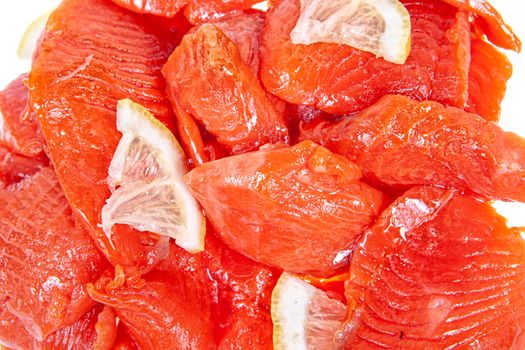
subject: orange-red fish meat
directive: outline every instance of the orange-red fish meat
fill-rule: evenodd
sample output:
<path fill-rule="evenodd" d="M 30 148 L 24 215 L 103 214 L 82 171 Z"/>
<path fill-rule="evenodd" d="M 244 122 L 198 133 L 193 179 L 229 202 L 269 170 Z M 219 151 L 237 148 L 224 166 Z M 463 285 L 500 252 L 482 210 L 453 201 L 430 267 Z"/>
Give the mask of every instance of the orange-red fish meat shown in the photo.
<path fill-rule="evenodd" d="M 492 349 L 522 349 L 525 345 L 525 334 L 522 327 L 525 321 L 525 304 L 522 299 L 525 292 L 525 243 L 517 230 L 507 228 L 504 218 L 498 215 L 490 205 L 451 190 L 427 187 L 416 187 L 407 192 L 393 203 L 359 241 L 353 255 L 346 290 L 349 308 L 345 331 L 348 349 L 381 349 L 434 350 L 465 348 Z"/>
<path fill-rule="evenodd" d="M 383 98 L 375 104 L 358 114 L 335 123 L 321 122 L 316 125 L 304 126 L 301 138 L 316 141 L 333 151 L 344 156 L 360 165 L 366 177 L 371 180 L 393 188 L 403 189 L 416 185 L 437 185 L 469 191 L 490 199 L 525 201 L 525 140 L 513 133 L 504 131 L 494 123 L 490 122 L 479 116 L 454 107 L 446 107 L 436 102 L 427 101 L 419 102 L 400 95 L 391 95 Z"/>

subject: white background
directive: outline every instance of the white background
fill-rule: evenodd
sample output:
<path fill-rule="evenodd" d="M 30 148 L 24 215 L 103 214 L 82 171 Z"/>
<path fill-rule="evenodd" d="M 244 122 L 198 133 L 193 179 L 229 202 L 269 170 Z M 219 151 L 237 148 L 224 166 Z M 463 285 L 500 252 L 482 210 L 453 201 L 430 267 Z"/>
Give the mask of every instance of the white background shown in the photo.
<path fill-rule="evenodd" d="M 59 4 L 61 0 L 2 0 L 0 7 L 0 42 L 1 46 L 0 67 L 0 89 L 7 84 L 21 73 L 26 72 L 30 69 L 30 63 L 19 60 L 16 55 L 19 40 L 29 23 L 34 19 Z M 506 52 L 514 65 L 514 71 L 513 76 L 509 82 L 507 94 L 502 107 L 502 116 L 500 124 L 505 130 L 513 131 L 525 138 L 525 52 L 519 55 L 512 52 Z M 525 43 L 525 0 L 492 0 L 491 2 L 503 16 L 507 23 L 511 25 Z M 510 219 L 510 225 L 525 226 L 525 204 L 514 203 L 510 204 L 496 203 L 497 210 Z"/>

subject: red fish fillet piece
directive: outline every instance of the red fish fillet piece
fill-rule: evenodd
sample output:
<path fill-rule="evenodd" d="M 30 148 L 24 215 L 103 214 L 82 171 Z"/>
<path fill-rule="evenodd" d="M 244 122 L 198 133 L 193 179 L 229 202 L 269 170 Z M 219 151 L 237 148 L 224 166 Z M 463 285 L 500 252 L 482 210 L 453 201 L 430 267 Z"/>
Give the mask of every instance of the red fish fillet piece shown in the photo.
<path fill-rule="evenodd" d="M 10 150 L 0 145 L 0 189 L 11 185 L 17 183 L 38 172 L 47 165 L 47 160 L 43 160 L 27 157 L 14 153 Z"/>
<path fill-rule="evenodd" d="M 260 35 L 264 21 L 264 14 L 257 11 L 249 13 L 241 12 L 222 18 L 217 21 L 213 22 L 213 25 L 220 29 L 226 36 L 236 44 L 243 62 L 249 66 L 254 75 L 258 76 L 259 68 Z M 180 138 L 192 165 L 198 165 L 211 160 L 219 159 L 229 154 L 228 150 L 218 142 L 214 136 L 202 129 L 192 117 L 174 102 L 173 104 L 177 117 Z M 284 110 L 284 103 L 268 93 L 267 95 L 272 102 L 277 112 Z M 200 29 L 198 25 L 189 32 L 193 33 Z"/>
<path fill-rule="evenodd" d="M 189 113 L 184 110 L 179 104 L 177 100 L 172 99 L 172 105 L 177 121 L 178 132 L 181 143 L 186 155 L 187 155 L 190 166 L 196 166 L 209 161 L 210 157 L 206 149 L 206 145 L 204 139 L 198 124 Z M 168 86 L 167 91 L 169 96 L 173 96 Z"/>
<path fill-rule="evenodd" d="M 261 56 L 261 78 L 268 91 L 292 104 L 312 105 L 326 112 L 340 115 L 359 111 L 373 103 L 385 94 L 398 93 L 420 100 L 435 100 L 453 106 L 464 107 L 467 99 L 468 79 L 468 69 L 470 61 L 470 27 L 467 14 L 439 1 L 404 0 L 404 4 L 411 16 L 412 26 L 412 41 L 411 52 L 406 63 L 401 65 L 388 62 L 369 53 L 344 45 L 321 43 L 309 45 L 293 45 L 289 35 L 300 15 L 300 0 L 280 0 L 275 2 L 266 17 L 265 28 L 262 39 Z"/>
<path fill-rule="evenodd" d="M 154 30 L 148 17 L 136 16 L 105 0 L 65 0 L 50 17 L 44 39 L 30 75 L 31 98 L 38 115 L 50 155 L 67 198 L 74 212 L 84 220 L 98 246 L 112 263 L 142 268 L 155 262 L 162 254 L 157 236 L 146 233 L 140 233 L 127 226 L 117 226 L 112 233 L 113 247 L 99 226 L 101 210 L 110 193 L 107 183 L 108 168 L 121 135 L 116 128 L 116 105 L 118 100 L 128 98 L 144 106 L 163 122 L 169 126 L 172 122 L 171 108 L 165 94 L 165 85 L 160 70 L 176 42 L 177 30 L 164 31 L 164 27 Z"/>
<path fill-rule="evenodd" d="M 150 14 L 167 17 L 174 17 L 182 8 L 188 4 L 189 0 L 111 0 L 115 3 L 131 11 L 144 14 Z"/>
<path fill-rule="evenodd" d="M 272 349 L 272 325 L 270 313 L 270 296 L 278 276 L 268 268 L 239 255 L 228 248 L 212 232 L 206 236 L 206 251 L 192 255 L 171 243 L 169 257 L 163 261 L 151 272 L 144 276 L 144 280 L 130 282 L 113 287 L 114 281 L 102 279 L 90 289 L 91 295 L 97 300 L 115 307 L 117 314 L 124 323 L 133 337 L 141 347 L 151 349 L 173 349 L 186 348 L 192 345 L 196 348 L 229 349 Z M 189 338 L 173 330 L 176 324 L 186 327 Z M 151 305 L 147 309 L 142 305 Z"/>
<path fill-rule="evenodd" d="M 490 41 L 501 48 L 513 50 L 517 52 L 521 52 L 521 42 L 510 26 L 506 24 L 501 16 L 495 8 L 486 0 L 440 0 L 468 12 L 471 12 L 478 16 L 477 24 Z"/>
<path fill-rule="evenodd" d="M 288 134 L 281 115 L 276 112 L 257 78 L 243 61 L 235 44 L 217 28 L 209 24 L 200 27 L 195 33 L 186 35 L 180 46 L 176 48 L 163 69 L 163 73 L 169 85 L 169 94 L 180 122 L 184 114 L 190 114 L 203 124 L 208 132 L 215 136 L 219 142 L 227 147 L 234 153 L 244 152 L 256 149 L 267 143 L 275 143 L 287 140 Z M 186 149 L 191 148 L 186 144 Z"/>
<path fill-rule="evenodd" d="M 190 0 L 188 5 L 185 10 L 185 14 L 189 21 L 194 24 L 213 21 L 232 13 L 249 9 L 255 4 L 261 1 L 257 0 Z"/>
<path fill-rule="evenodd" d="M 218 20 L 211 23 L 218 28 L 231 40 L 235 43 L 239 51 L 242 61 L 249 66 L 253 74 L 259 78 L 260 64 L 260 41 L 264 23 L 265 13 L 258 10 L 251 10 L 247 12 L 241 12 L 226 16 Z M 280 115 L 284 115 L 286 107 L 286 102 L 267 92 L 267 96 L 274 106 L 274 108 Z"/>
<path fill-rule="evenodd" d="M 99 316 L 103 308 L 102 306 L 98 305 L 94 307 L 74 323 L 51 334 L 45 340 L 40 342 L 31 337 L 24 328 L 20 321 L 6 310 L 0 311 L 0 343 L 12 349 L 18 349 L 25 350 L 29 349 L 40 350 L 86 350 L 90 349 L 99 350 L 110 350 L 111 347 L 107 348 L 93 347 L 98 339 L 95 328 Z"/>
<path fill-rule="evenodd" d="M 256 77 L 260 77 L 260 55 L 261 39 L 266 13 L 258 10 L 252 10 L 234 14 L 223 18 L 213 23 L 217 27 L 236 44 L 243 62 L 249 66 Z M 276 96 L 266 92 L 267 96 L 271 101 L 275 109 L 280 115 L 284 115 L 287 103 Z"/>
<path fill-rule="evenodd" d="M 157 269 L 150 272 L 141 279 L 126 279 L 117 268 L 115 279 L 103 277 L 94 285 L 88 285 L 88 290 L 92 298 L 99 302 L 114 308 L 117 315 L 141 348 L 148 349 L 210 349 L 213 341 L 210 300 L 206 282 L 207 278 L 206 271 L 202 266 L 198 257 L 190 254 L 177 247 L 176 254 L 170 254 L 168 259 L 175 268 L 171 269 Z"/>
<path fill-rule="evenodd" d="M 264 23 L 264 13 L 256 11 L 249 13 L 241 12 L 222 18 L 219 20 L 211 23 L 218 28 L 237 46 L 242 62 L 249 66 L 254 75 L 257 77 L 259 72 L 260 64 L 259 56 L 260 48 L 260 35 L 262 31 Z"/>
<path fill-rule="evenodd" d="M 111 307 L 104 306 L 103 310 L 98 315 L 97 321 L 95 325 L 95 329 L 96 337 L 93 346 L 93 350 L 112 349 L 116 342 L 117 336 L 117 323 L 119 322 L 116 315 L 114 311 Z"/>
<path fill-rule="evenodd" d="M 130 331 L 141 348 L 150 349 L 211 349 L 212 336 L 208 320 L 204 319 L 202 313 L 192 305 L 185 305 L 186 302 L 195 302 L 194 298 L 189 298 L 185 291 L 176 288 L 174 284 L 149 280 L 141 289 L 124 288 L 106 293 L 102 291 L 91 290 L 92 297 L 114 307 L 120 319 Z"/>
<path fill-rule="evenodd" d="M 203 298 L 211 301 L 211 322 L 213 326 L 214 339 L 217 349 L 272 349 L 272 324 L 270 312 L 271 294 L 279 276 L 275 271 L 249 259 L 232 250 L 222 243 L 209 225 L 208 226 L 204 252 L 194 255 L 189 254 L 172 244 L 170 257 L 164 260 L 156 269 L 157 273 L 183 274 L 194 271 L 190 276 L 198 286 L 198 290 L 205 291 Z"/>
<path fill-rule="evenodd" d="M 192 24 L 214 21 L 230 14 L 249 9 L 260 0 L 111 0 L 115 3 L 131 11 L 144 14 L 151 14 L 171 18 L 178 14 L 180 10 L 186 7 L 185 14 Z"/>
<path fill-rule="evenodd" d="M 242 61 L 249 66 L 254 75 L 258 77 L 260 64 L 259 58 L 260 44 L 260 36 L 264 22 L 264 13 L 257 11 L 252 11 L 248 13 L 241 12 L 226 16 L 211 23 L 218 28 L 231 40 L 236 44 Z M 177 115 L 179 132 L 180 137 L 190 161 L 194 165 L 198 165 L 208 161 L 222 158 L 228 155 L 229 151 L 217 141 L 215 137 L 199 126 L 195 120 L 175 103 L 173 105 Z M 266 92 L 267 97 L 272 103 L 276 112 L 284 116 L 286 106 L 285 102 Z M 199 26 L 195 26 L 189 33 L 193 33 L 198 30 Z"/>
<path fill-rule="evenodd" d="M 498 215 L 490 205 L 450 190 L 427 187 L 417 187 L 410 190 L 392 204 L 358 242 L 352 260 L 346 294 L 351 309 L 345 329 L 348 349 L 451 349 L 462 348 L 491 349 L 522 349 L 525 344 L 525 304 L 522 299 L 525 292 L 525 243 L 517 230 L 507 228 L 504 218 Z"/>
<path fill-rule="evenodd" d="M 216 339 L 218 344 L 217 348 L 222 350 L 233 349 L 250 349 L 269 350 L 273 348 L 272 344 L 273 326 L 270 313 L 271 301 L 271 294 L 280 274 L 271 269 L 249 259 L 230 249 L 220 241 L 211 228 L 207 230 L 206 249 L 203 256 L 206 268 L 210 273 L 212 302 L 212 318 L 216 328 Z"/>
<path fill-rule="evenodd" d="M 5 347 L 15 350 L 20 349 L 27 349 L 38 348 L 38 342 L 28 334 L 20 320 L 8 311 L 5 309 L 0 307 L 0 344 Z"/>
<path fill-rule="evenodd" d="M 125 327 L 122 323 L 119 323 L 117 330 L 117 336 L 115 344 L 112 350 L 140 350 L 139 346 L 129 333 Z"/>
<path fill-rule="evenodd" d="M 43 138 L 40 131 L 35 114 L 32 110 L 28 103 L 29 92 L 26 83 L 28 78 L 28 74 L 23 74 L 7 86 L 4 90 L 0 91 L 0 143 L 18 153 L 29 157 L 33 157 L 42 153 L 43 147 Z"/>
<path fill-rule="evenodd" d="M 347 118 L 333 124 L 322 122 L 314 126 L 303 128 L 301 138 L 313 140 L 359 164 L 368 178 L 394 188 L 405 188 L 416 185 L 437 185 L 471 191 L 486 198 L 508 200 L 525 201 L 525 140 L 513 133 L 504 131 L 495 124 L 477 115 L 452 107 L 445 107 L 438 103 L 429 101 L 419 102 L 397 95 L 390 95 L 383 98 L 375 104 L 356 116 Z"/>
<path fill-rule="evenodd" d="M 93 305 L 93 301 L 88 296 L 84 285 L 97 279 L 107 264 L 87 233 L 76 224 L 58 181 L 52 169 L 44 168 L 38 173 L 15 185 L 0 191 L 0 279 L 0 305 L 18 318 L 30 334 L 37 340 L 42 341 L 50 334 L 75 321 Z"/>
<path fill-rule="evenodd" d="M 330 276 L 347 265 L 355 239 L 382 209 L 383 197 L 380 192 L 359 181 L 361 172 L 357 165 L 311 142 L 304 142 L 292 147 L 265 150 L 222 159 L 199 166 L 186 175 L 186 183 L 203 207 L 208 218 L 224 242 L 235 250 L 257 261 L 292 272 L 310 274 L 317 276 Z"/>
<path fill-rule="evenodd" d="M 501 103 L 505 95 L 507 81 L 512 76 L 512 64 L 504 54 L 500 52 L 490 44 L 480 39 L 475 39 L 472 41 L 471 52 L 472 57 L 469 75 L 469 95 L 468 104 L 466 110 L 481 115 L 487 120 L 498 121 L 500 116 L 501 107 Z"/>

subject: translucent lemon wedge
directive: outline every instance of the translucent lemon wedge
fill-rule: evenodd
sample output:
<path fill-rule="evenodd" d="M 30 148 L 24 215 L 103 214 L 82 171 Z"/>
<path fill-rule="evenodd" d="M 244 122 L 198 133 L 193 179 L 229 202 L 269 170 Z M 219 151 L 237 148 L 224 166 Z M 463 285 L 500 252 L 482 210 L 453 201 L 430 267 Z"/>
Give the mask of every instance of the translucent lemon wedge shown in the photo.
<path fill-rule="evenodd" d="M 341 329 L 346 313 L 346 308 L 344 304 L 337 300 L 329 298 L 327 294 L 300 279 L 284 272 L 273 290 L 271 305 L 271 315 L 274 326 L 273 333 L 273 344 L 275 350 L 305 350 L 310 349 L 327 350 L 339 349 L 343 344 L 338 339 L 337 332 Z"/>
<path fill-rule="evenodd" d="M 52 12 L 52 9 L 40 16 L 31 23 L 23 34 L 21 39 L 17 50 L 17 54 L 20 59 L 27 60 L 31 60 L 35 51 L 37 47 L 41 36 L 44 32 L 49 17 Z"/>
<path fill-rule="evenodd" d="M 126 224 L 140 231 L 148 231 L 176 239 L 176 244 L 190 252 L 195 253 L 204 249 L 205 223 L 202 213 L 197 202 L 183 181 L 183 176 L 187 171 L 184 152 L 171 132 L 141 105 L 126 99 L 118 102 L 117 113 L 117 129 L 123 134 L 110 164 L 108 181 L 112 194 L 107 200 L 101 214 L 102 228 L 111 242 L 111 228 L 116 224 Z"/>
<path fill-rule="evenodd" d="M 343 44 L 365 51 L 370 52 L 388 61 L 400 64 L 404 64 L 410 52 L 411 23 L 409 13 L 401 2 L 396 0 L 301 0 L 301 9 L 299 18 L 290 35 L 293 43 L 307 45 L 320 42 Z"/>

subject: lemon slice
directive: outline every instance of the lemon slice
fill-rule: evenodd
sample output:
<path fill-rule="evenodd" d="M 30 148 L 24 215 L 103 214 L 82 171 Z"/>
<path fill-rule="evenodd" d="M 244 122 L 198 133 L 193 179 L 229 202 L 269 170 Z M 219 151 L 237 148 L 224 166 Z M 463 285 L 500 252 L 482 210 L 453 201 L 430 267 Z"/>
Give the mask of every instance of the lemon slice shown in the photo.
<path fill-rule="evenodd" d="M 273 290 L 271 305 L 271 315 L 274 326 L 273 333 L 273 344 L 275 350 L 339 349 L 344 345 L 339 339 L 338 332 L 341 328 L 346 314 L 346 308 L 344 304 L 334 299 L 329 298 L 326 293 L 314 287 L 300 279 L 284 272 Z"/>
<path fill-rule="evenodd" d="M 184 153 L 172 133 L 142 106 L 127 99 L 118 102 L 117 113 L 117 129 L 123 134 L 110 165 L 108 181 L 112 193 L 101 212 L 102 227 L 110 242 L 112 227 L 116 224 L 126 224 L 140 231 L 148 231 L 176 239 L 176 244 L 193 253 L 204 250 L 205 222 L 202 213 L 197 202 L 183 181 L 183 176 L 187 171 Z"/>
<path fill-rule="evenodd" d="M 301 0 L 301 9 L 299 18 L 290 35 L 293 43 L 307 45 L 320 42 L 343 44 L 365 51 L 370 52 L 388 61 L 400 64 L 404 64 L 410 52 L 411 21 L 409 13 L 401 2 L 396 0 Z"/>
<path fill-rule="evenodd" d="M 27 60 L 31 60 L 36 49 L 38 45 L 39 40 L 41 36 L 44 32 L 49 17 L 52 12 L 52 9 L 37 18 L 30 24 L 24 33 L 21 39 L 17 50 L 17 54 L 20 59 Z"/>

